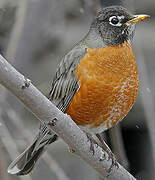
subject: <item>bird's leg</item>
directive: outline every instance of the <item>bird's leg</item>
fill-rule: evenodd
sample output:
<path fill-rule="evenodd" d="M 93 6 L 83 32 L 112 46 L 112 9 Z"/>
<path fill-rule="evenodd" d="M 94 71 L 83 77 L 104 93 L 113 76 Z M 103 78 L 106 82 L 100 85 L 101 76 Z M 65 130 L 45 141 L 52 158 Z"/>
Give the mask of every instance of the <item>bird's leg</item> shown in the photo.
<path fill-rule="evenodd" d="M 100 134 L 96 134 L 97 139 L 98 138 L 102 145 L 104 150 L 108 153 L 109 157 L 109 160 L 111 158 L 112 159 L 112 163 L 108 171 L 110 173 L 112 169 L 113 166 L 119 167 L 114 154 L 113 154 L 111 150 L 106 143 Z"/>
<path fill-rule="evenodd" d="M 86 134 L 86 135 L 90 142 L 90 149 L 93 153 L 93 156 L 95 152 L 94 148 L 94 144 L 97 144 L 99 146 L 98 142 L 93 138 L 92 134 L 89 133 L 84 131 Z M 75 153 L 75 150 L 69 147 L 69 152 L 74 153 Z"/>
<path fill-rule="evenodd" d="M 98 146 L 98 143 L 93 137 L 90 133 L 86 132 L 85 132 L 87 136 L 87 137 L 90 141 L 90 150 L 93 152 L 93 156 L 95 152 L 94 148 L 94 144 L 97 144 Z"/>

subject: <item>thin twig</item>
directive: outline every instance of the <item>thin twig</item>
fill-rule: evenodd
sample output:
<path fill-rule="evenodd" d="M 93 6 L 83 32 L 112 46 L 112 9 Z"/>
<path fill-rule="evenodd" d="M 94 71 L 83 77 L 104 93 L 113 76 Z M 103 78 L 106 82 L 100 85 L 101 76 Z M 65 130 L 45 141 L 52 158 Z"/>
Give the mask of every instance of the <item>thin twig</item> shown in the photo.
<path fill-rule="evenodd" d="M 6 57 L 9 59 L 13 59 L 11 58 L 15 57 L 16 52 L 18 45 L 19 40 L 21 36 L 24 25 L 25 16 L 27 8 L 27 3 L 29 2 L 25 1 L 19 1 L 18 4 L 18 6 L 16 14 L 16 21 L 14 25 L 13 29 L 11 33 L 10 39 L 7 49 L 6 53 Z"/>

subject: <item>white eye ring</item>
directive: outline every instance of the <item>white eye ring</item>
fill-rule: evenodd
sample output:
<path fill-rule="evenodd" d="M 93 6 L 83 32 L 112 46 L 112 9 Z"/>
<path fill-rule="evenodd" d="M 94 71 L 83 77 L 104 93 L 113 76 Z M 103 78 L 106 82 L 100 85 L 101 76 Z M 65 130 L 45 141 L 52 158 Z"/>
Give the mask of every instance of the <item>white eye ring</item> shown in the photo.
<path fill-rule="evenodd" d="M 110 24 L 114 26 L 120 26 L 118 27 L 122 26 L 122 23 L 120 23 L 120 19 L 121 21 L 122 17 L 118 16 L 119 17 L 115 16 L 111 16 L 109 19 L 109 24 Z M 116 24 L 112 23 L 112 19 L 115 18 L 119 19 L 118 20 L 118 23 Z"/>

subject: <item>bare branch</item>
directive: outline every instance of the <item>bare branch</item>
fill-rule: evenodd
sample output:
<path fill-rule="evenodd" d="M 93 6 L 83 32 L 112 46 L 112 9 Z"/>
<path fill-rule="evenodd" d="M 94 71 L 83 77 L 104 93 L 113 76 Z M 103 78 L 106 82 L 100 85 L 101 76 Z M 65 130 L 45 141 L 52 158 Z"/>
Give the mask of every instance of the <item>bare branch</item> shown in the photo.
<path fill-rule="evenodd" d="M 42 158 L 45 164 L 47 164 L 51 171 L 55 174 L 58 179 L 59 180 L 69 180 L 69 178 L 63 170 L 51 155 L 47 152 L 46 152 Z M 29 131 L 31 130 L 25 129 L 24 125 L 20 119 L 21 119 L 16 113 L 13 109 L 9 109 L 9 111 L 7 111 L 7 114 L 10 119 L 11 121 L 12 119 L 12 123 L 17 127 L 15 128 L 18 128 L 21 134 L 26 140 L 27 141 L 30 143 L 31 143 L 32 133 Z"/>
<path fill-rule="evenodd" d="M 18 3 L 16 15 L 16 21 L 15 23 L 10 37 L 11 37 L 8 45 L 6 53 L 6 57 L 10 59 L 14 57 L 15 57 L 16 51 L 17 51 L 18 43 L 20 39 L 24 25 L 25 16 L 27 8 L 27 3 L 29 2 L 25 1 L 19 1 Z"/>
<path fill-rule="evenodd" d="M 68 144 L 70 148 L 74 150 L 76 154 L 77 154 L 91 166 L 95 169 L 104 177 L 108 180 L 118 180 L 122 179 L 127 180 L 135 180 L 135 178 L 126 170 L 120 165 L 118 169 L 115 165 L 109 175 L 108 170 L 111 165 L 112 161 L 109 157 L 107 153 L 99 146 L 94 146 L 95 153 L 94 154 L 90 150 L 90 142 L 86 135 L 75 123 L 69 116 L 63 113 L 57 108 L 38 90 L 31 84 L 26 88 L 22 88 L 25 83 L 25 77 L 18 72 L 0 55 L 0 83 L 7 88 L 22 101 L 29 110 L 41 121 L 45 123 L 58 135 Z"/>

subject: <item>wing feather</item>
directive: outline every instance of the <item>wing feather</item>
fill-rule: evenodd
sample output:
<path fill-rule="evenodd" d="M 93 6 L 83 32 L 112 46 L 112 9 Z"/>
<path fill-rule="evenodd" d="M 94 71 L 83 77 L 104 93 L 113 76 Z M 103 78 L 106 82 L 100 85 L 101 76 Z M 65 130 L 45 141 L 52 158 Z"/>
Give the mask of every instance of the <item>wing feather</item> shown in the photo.
<path fill-rule="evenodd" d="M 58 68 L 52 83 L 52 88 L 50 92 L 50 96 L 49 98 L 60 110 L 64 112 L 70 104 L 71 100 L 76 92 L 79 88 L 79 82 L 74 73 L 77 65 L 80 60 L 86 53 L 85 46 L 83 45 L 76 45 L 69 53 L 64 56 Z"/>

